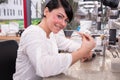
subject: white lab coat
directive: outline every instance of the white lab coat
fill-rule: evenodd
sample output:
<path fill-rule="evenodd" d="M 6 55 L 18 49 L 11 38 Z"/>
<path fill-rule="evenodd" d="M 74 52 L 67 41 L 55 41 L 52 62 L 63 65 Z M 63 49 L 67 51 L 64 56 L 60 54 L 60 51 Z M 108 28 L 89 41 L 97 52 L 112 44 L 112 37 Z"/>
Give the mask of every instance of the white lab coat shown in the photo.
<path fill-rule="evenodd" d="M 43 29 L 38 26 L 34 25 L 31 25 L 24 31 L 21 37 L 19 45 L 18 54 L 16 61 L 16 71 L 13 76 L 13 79 L 16 80 L 40 80 L 40 77 L 47 77 L 56 75 L 62 73 L 67 70 L 70 66 L 72 61 L 72 57 L 71 54 L 67 53 L 68 54 L 60 54 L 58 53 L 58 49 L 67 50 L 71 52 L 72 51 L 74 51 L 80 47 L 80 44 L 74 42 L 69 40 L 62 36 L 56 35 L 52 33 L 51 32 L 49 40 L 46 36 L 46 34 Z"/>

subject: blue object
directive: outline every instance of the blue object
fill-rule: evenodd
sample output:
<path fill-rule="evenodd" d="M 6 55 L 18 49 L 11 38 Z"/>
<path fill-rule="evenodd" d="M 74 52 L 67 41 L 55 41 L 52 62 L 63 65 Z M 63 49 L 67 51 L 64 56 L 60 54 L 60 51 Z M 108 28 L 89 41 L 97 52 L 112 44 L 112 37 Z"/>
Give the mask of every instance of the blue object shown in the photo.
<path fill-rule="evenodd" d="M 80 26 L 78 26 L 76 30 L 79 31 L 80 31 Z"/>

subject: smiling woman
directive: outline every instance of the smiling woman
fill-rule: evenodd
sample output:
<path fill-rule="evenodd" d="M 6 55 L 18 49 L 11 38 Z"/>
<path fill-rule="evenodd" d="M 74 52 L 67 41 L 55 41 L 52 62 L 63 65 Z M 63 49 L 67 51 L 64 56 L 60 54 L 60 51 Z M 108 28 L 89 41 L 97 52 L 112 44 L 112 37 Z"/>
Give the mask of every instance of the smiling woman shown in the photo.
<path fill-rule="evenodd" d="M 60 31 L 60 30 L 65 28 L 67 26 L 67 22 L 68 23 L 72 20 L 73 16 L 73 14 L 72 7 L 67 5 L 69 5 L 68 1 L 66 4 L 66 1 L 61 0 L 61 2 L 58 0 L 59 1 L 54 0 L 50 0 L 48 4 L 46 6 L 44 10 L 43 15 L 44 16 L 40 24 L 38 25 L 44 29 L 47 35 L 48 38 L 49 36 L 49 35 L 51 32 L 56 33 Z M 55 5 L 56 4 L 58 5 Z"/>
<path fill-rule="evenodd" d="M 95 47 L 94 39 L 91 36 L 87 35 L 81 35 L 83 38 L 83 43 L 82 45 L 65 38 L 65 37 L 57 35 L 61 30 L 63 30 L 72 19 L 73 17 L 73 12 L 72 8 L 68 2 L 67 0 L 49 0 L 44 9 L 43 13 L 43 17 L 41 21 L 38 25 L 31 25 L 25 29 L 26 30 L 22 33 L 19 45 L 18 53 L 16 63 L 16 71 L 12 78 L 15 80 L 40 80 L 41 77 L 47 77 L 56 75 L 62 73 L 67 70 L 70 66 L 80 59 L 85 57 L 88 58 L 87 56 L 91 54 L 91 50 Z M 68 53 L 64 54 L 60 54 L 58 53 L 59 49 L 70 52 L 71 54 Z M 86 38 L 87 36 L 87 40 Z M 83 47 L 80 47 L 81 46 Z"/>

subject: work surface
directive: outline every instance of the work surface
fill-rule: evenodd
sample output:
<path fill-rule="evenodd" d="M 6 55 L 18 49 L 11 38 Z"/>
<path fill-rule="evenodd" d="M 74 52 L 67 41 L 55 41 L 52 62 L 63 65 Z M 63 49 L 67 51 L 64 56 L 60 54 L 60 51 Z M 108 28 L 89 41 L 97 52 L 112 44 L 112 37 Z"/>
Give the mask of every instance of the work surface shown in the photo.
<path fill-rule="evenodd" d="M 14 36 L 0 36 L 0 40 L 14 40 L 19 41 L 20 39 L 20 37 Z"/>
<path fill-rule="evenodd" d="M 105 57 L 98 55 L 91 61 L 90 61 L 82 63 L 79 61 L 72 66 L 63 74 L 62 74 L 55 76 L 47 78 L 42 79 L 45 80 L 120 80 L 120 73 L 118 72 L 119 73 L 115 72 L 111 72 L 110 66 L 111 60 L 109 56 L 107 54 Z"/>

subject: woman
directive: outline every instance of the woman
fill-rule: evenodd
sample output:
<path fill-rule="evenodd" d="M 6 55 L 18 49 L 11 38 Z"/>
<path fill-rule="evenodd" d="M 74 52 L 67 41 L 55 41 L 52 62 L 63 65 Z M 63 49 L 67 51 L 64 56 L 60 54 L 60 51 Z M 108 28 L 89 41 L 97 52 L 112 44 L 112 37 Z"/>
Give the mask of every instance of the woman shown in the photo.
<path fill-rule="evenodd" d="M 81 47 L 76 43 L 55 34 L 66 27 L 67 23 L 71 21 L 73 16 L 72 8 L 71 7 L 67 1 L 68 0 L 50 0 L 46 5 L 43 14 L 44 16 L 42 20 L 39 24 L 40 25 L 32 25 L 27 28 L 23 33 L 21 37 L 20 43 L 19 45 L 18 54 L 16 62 L 16 71 L 14 75 L 13 76 L 14 80 L 40 80 L 40 77 L 47 77 L 56 75 L 62 73 L 66 70 L 73 64 L 80 59 L 81 59 L 88 56 L 91 50 L 95 47 L 95 43 L 92 37 L 88 36 L 90 35 L 81 34 L 82 38 L 82 43 Z M 67 54 L 59 54 L 58 51 L 59 49 L 66 50 L 70 52 L 71 52 L 71 54 L 65 53 Z"/>

